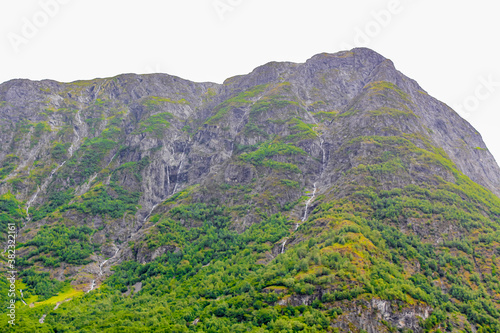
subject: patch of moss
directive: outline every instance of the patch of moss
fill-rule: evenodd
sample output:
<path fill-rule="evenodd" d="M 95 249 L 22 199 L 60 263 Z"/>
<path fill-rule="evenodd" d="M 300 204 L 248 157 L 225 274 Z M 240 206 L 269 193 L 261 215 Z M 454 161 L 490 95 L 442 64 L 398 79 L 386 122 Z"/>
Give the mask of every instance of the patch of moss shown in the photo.
<path fill-rule="evenodd" d="M 229 110 L 247 104 L 251 104 L 252 102 L 249 98 L 253 98 L 264 91 L 268 85 L 259 85 L 254 87 L 247 91 L 240 93 L 236 96 L 229 99 L 220 104 L 215 108 L 216 114 L 208 119 L 205 123 L 212 125 L 216 123 L 220 120 L 227 114 Z"/>
<path fill-rule="evenodd" d="M 132 133 L 134 134 L 149 133 L 153 133 L 157 137 L 161 137 L 164 133 L 165 130 L 169 128 L 171 124 L 170 124 L 169 120 L 174 118 L 172 114 L 168 112 L 163 112 L 149 117 L 139 123 L 137 130 Z"/>
<path fill-rule="evenodd" d="M 157 109 L 160 106 L 166 104 L 176 104 L 187 105 L 190 103 L 185 99 L 183 98 L 179 100 L 174 100 L 169 98 L 163 97 L 152 96 L 145 98 L 142 102 L 142 103 L 149 111 L 153 111 Z"/>
<path fill-rule="evenodd" d="M 407 110 L 403 110 L 392 108 L 385 107 L 381 107 L 380 109 L 368 111 L 367 114 L 369 116 L 384 116 L 386 115 L 398 118 L 400 117 L 404 118 L 413 117 L 417 118 L 418 116 L 414 114 L 411 110 L 407 108 Z"/>
<path fill-rule="evenodd" d="M 0 180 L 4 178 L 9 174 L 17 167 L 17 163 L 19 162 L 19 157 L 13 154 L 8 154 L 10 155 L 5 156 L 4 160 L 0 163 Z"/>
<path fill-rule="evenodd" d="M 399 96 L 400 98 L 409 103 L 412 103 L 409 95 L 401 90 L 398 86 L 390 82 L 386 81 L 375 81 L 377 82 L 372 82 L 367 85 L 366 88 L 368 88 L 370 92 L 377 93 L 381 93 L 388 90 L 396 92 Z"/>

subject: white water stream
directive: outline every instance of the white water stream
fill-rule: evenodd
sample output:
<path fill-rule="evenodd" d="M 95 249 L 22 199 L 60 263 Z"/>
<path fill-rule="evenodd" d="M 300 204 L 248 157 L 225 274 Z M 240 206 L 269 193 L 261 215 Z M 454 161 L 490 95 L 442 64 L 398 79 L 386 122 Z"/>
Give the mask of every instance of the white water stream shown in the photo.
<path fill-rule="evenodd" d="M 40 191 L 44 191 L 53 177 L 56 172 L 68 161 L 64 161 L 52 170 L 48 178 L 46 178 L 41 187 L 38 185 L 37 190 L 33 196 L 28 201 L 26 205 L 26 210 L 27 222 L 31 221 L 31 216 L 30 218 L 29 210 L 37 198 Z M 70 157 L 72 157 L 76 146 L 80 140 L 80 136 L 77 130 L 77 126 L 73 126 L 73 130 L 76 136 L 76 138 L 72 143 L 68 150 Z M 79 109 L 75 117 L 78 124 L 79 125 L 83 124 L 82 123 L 80 116 L 81 109 Z"/>
<path fill-rule="evenodd" d="M 316 134 L 319 140 L 319 147 L 321 151 L 322 155 L 322 162 L 319 177 L 318 175 L 317 180 L 321 179 L 323 173 L 326 165 L 326 157 L 325 150 L 323 146 L 324 142 L 322 135 L 315 131 Z M 313 191 L 311 197 L 306 201 L 304 210 L 304 214 L 300 222 L 305 222 L 308 217 L 308 212 L 310 204 L 315 200 L 316 194 L 318 190 L 317 181 L 313 183 Z M 318 123 L 312 114 L 307 109 L 307 104 L 303 100 L 302 103 L 306 106 L 305 109 L 310 116 L 313 121 L 316 125 L 316 127 L 320 127 Z M 295 230 L 297 230 L 299 226 L 299 223 L 296 223 Z"/>
<path fill-rule="evenodd" d="M 77 126 L 73 126 L 73 131 L 76 137 L 73 141 L 71 145 L 68 150 L 70 158 L 72 157 L 78 144 L 81 139 L 77 129 Z M 31 206 L 36 199 L 41 189 L 38 186 L 37 191 L 33 197 L 27 202 L 26 212 L 28 223 L 31 219 L 29 214 L 29 210 Z M 53 170 L 50 175 L 41 186 L 44 191 L 48 184 L 53 175 L 68 161 L 66 160 Z M 80 111 L 83 109 L 80 107 L 76 114 L 75 118 L 77 122 L 81 127 L 82 123 L 80 116 Z M 91 286 L 87 293 L 94 289 L 95 285 L 95 280 L 92 280 Z M 38 320 L 43 325 L 46 314 L 45 314 Z M 57 304 L 56 306 L 53 310 L 57 309 Z M 87 182 L 90 184 L 91 181 Z"/>
<path fill-rule="evenodd" d="M 108 261 L 113 259 L 114 258 L 115 258 L 119 251 L 119 248 L 117 248 L 114 255 L 112 255 L 114 256 L 108 259 L 103 261 L 99 266 L 99 275 L 102 276 L 103 272 L 102 273 L 102 268 Z"/>
<path fill-rule="evenodd" d="M 95 286 L 95 280 L 92 280 L 92 282 L 90 288 L 87 292 L 87 293 L 93 290 Z"/>
<path fill-rule="evenodd" d="M 28 222 L 32 219 L 31 218 L 29 214 L 29 210 L 32 204 L 36 199 L 40 191 L 40 187 L 38 186 L 37 185 L 37 190 L 31 199 L 27 202 L 26 207 L 26 212 L 27 220 Z"/>
<path fill-rule="evenodd" d="M 287 240 L 286 238 L 282 244 L 281 253 L 281 254 L 284 253 L 285 249 L 285 245 Z"/>
<path fill-rule="evenodd" d="M 179 182 L 179 176 L 182 169 L 182 165 L 184 161 L 184 152 L 183 152 L 177 173 L 176 183 L 175 184 L 172 194 L 175 194 L 176 192 L 177 186 Z"/>
<path fill-rule="evenodd" d="M 76 146 L 80 140 L 80 136 L 77 129 L 77 126 L 73 126 L 73 130 L 76 136 L 77 137 L 73 140 L 72 144 L 69 149 L 69 153 L 70 157 L 72 157 Z M 80 113 L 81 109 L 79 109 L 76 114 L 75 118 L 78 125 L 81 126 L 82 124 L 81 118 L 80 117 Z"/>
<path fill-rule="evenodd" d="M 301 222 L 305 222 L 307 220 L 308 214 L 308 210 L 309 206 L 314 199 L 317 191 L 316 181 L 313 185 L 313 191 L 311 197 L 307 200 L 305 205 L 304 214 L 301 220 Z M 295 230 L 297 230 L 300 224 L 296 223 L 295 228 Z"/>

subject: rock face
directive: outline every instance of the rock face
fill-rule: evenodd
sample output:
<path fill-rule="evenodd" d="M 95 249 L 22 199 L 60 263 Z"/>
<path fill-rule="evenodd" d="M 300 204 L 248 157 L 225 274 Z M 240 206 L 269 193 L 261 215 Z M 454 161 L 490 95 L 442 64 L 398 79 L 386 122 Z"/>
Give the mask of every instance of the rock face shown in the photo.
<path fill-rule="evenodd" d="M 293 232 L 312 215 L 322 202 L 354 198 L 361 185 L 383 191 L 426 185 L 443 188 L 444 184 L 463 184 L 469 179 L 482 186 L 481 191 L 500 195 L 500 170 L 477 131 L 448 106 L 428 95 L 416 82 L 397 71 L 391 61 L 369 49 L 358 48 L 333 54 L 318 54 L 302 64 L 270 62 L 247 74 L 230 78 L 222 84 L 192 82 L 164 74 L 137 75 L 127 74 L 111 78 L 71 82 L 12 80 L 0 85 L 0 195 L 13 197 L 21 206 L 23 218 L 19 224 L 18 243 L 30 242 L 42 229 L 60 224 L 92 230 L 93 262 L 73 264 L 82 269 L 69 269 L 62 265 L 51 270 L 53 277 L 62 277 L 64 270 L 77 281 L 96 279 L 99 283 L 110 274 L 109 267 L 126 260 L 148 263 L 165 254 L 181 251 L 176 245 L 146 243 L 147 235 L 156 232 L 154 224 L 188 194 L 191 201 L 237 207 L 231 217 L 233 229 L 242 232 L 260 221 L 262 214 L 283 213 L 294 222 Z M 382 319 L 395 327 L 420 331 L 417 316 L 425 320 L 433 310 L 426 304 L 396 310 L 391 302 L 373 299 L 362 305 L 372 310 L 363 311 L 361 305 L 345 305 L 347 315 L 334 326 L 348 331 L 352 325 L 377 333 Z M 435 245 L 443 241 L 443 233 L 460 237 L 465 230 L 442 221 L 425 222 L 417 217 L 400 218 L 402 231 L 419 234 Z M 297 232 L 283 245 L 276 243 L 261 261 L 267 264 L 288 248 L 301 243 L 309 237 Z M 316 297 L 295 295 L 279 304 L 303 302 L 310 305 Z M 317 227 L 325 228 L 329 223 L 316 219 Z M 194 227 L 188 219 L 181 220 L 183 226 Z M 20 251 L 30 257 L 27 247 Z"/>
<path fill-rule="evenodd" d="M 307 124 L 318 123 L 317 113 L 337 113 L 336 117 L 322 127 L 325 153 L 331 157 L 342 144 L 361 135 L 413 134 L 421 136 L 444 151 L 466 176 L 496 194 L 500 194 L 500 170 L 483 142 L 479 133 L 449 107 L 428 95 L 419 85 L 396 70 L 391 61 L 368 49 L 361 48 L 346 52 L 316 55 L 303 64 L 283 63 L 270 63 L 257 68 L 251 74 L 229 78 L 223 85 L 191 82 L 163 74 L 141 75 L 122 75 L 112 78 L 64 84 L 48 80 L 36 82 L 25 80 L 12 80 L 0 85 L 1 158 L 3 162 L 1 194 L 13 189 L 12 182 L 23 188 L 15 196 L 28 202 L 40 184 L 25 181 L 35 161 L 44 161 L 46 169 L 36 176 L 45 181 L 56 170 L 46 187 L 76 185 L 76 194 L 83 195 L 91 184 L 99 181 L 105 168 L 149 158 L 149 164 L 141 171 L 142 181 L 138 182 L 123 175 L 119 181 L 127 187 L 141 191 L 141 209 L 137 214 L 138 220 L 145 218 L 153 206 L 184 187 L 197 183 L 231 158 L 238 145 L 251 145 L 270 135 L 282 135 L 290 129 L 269 119 L 285 119 L 295 114 Z M 105 136 L 113 141 L 103 154 L 92 174 L 75 175 L 68 171 L 72 166 L 64 165 L 58 169 L 55 163 L 81 159 L 79 148 L 85 141 Z M 280 108 L 278 103 L 253 117 L 251 108 L 263 98 L 271 100 L 278 92 L 281 99 L 291 101 L 287 107 Z M 310 142 L 301 144 L 316 158 L 321 154 L 318 138 L 311 138 Z M 233 177 L 251 176 L 251 171 L 234 170 L 232 165 L 224 172 Z M 329 161 L 324 173 L 330 177 L 338 166 Z M 56 141 L 66 146 L 57 156 L 52 153 Z M 166 112 L 164 129 L 154 116 Z M 44 201 L 44 192 L 30 203 L 36 206 Z M 61 175 L 73 177 L 74 184 L 66 184 Z M 251 98 L 236 98 L 246 92 Z M 15 179 L 24 179 L 21 185 Z M 394 110 L 400 111 L 395 117 Z"/>

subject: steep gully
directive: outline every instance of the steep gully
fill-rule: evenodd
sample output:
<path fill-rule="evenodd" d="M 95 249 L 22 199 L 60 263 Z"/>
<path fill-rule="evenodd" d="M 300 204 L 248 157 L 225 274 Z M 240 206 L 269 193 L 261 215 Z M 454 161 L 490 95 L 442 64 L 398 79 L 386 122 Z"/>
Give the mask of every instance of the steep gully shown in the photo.
<path fill-rule="evenodd" d="M 53 176 L 67 161 L 64 161 L 53 170 L 48 178 L 44 182 L 41 187 L 38 187 L 37 190 L 33 196 L 27 203 L 26 210 L 27 220 L 28 222 L 32 219 L 29 214 L 29 210 L 35 201 L 38 195 L 41 191 L 45 190 Z M 73 129 L 75 136 L 72 144 L 68 150 L 70 158 L 72 157 L 80 140 L 80 136 L 78 131 L 83 122 L 81 120 L 80 115 L 81 107 L 75 116 L 76 124 Z M 314 200 L 318 191 L 317 180 L 313 184 L 313 189 L 312 194 L 305 204 L 304 214 L 301 220 L 302 223 L 308 219 L 309 207 Z M 321 134 L 315 131 L 320 142 L 319 146 L 322 153 L 322 164 L 320 173 L 317 179 L 320 179 L 324 171 L 326 159 L 325 152 L 323 145 L 324 141 Z M 172 195 L 176 194 L 178 183 L 176 180 L 172 193 L 153 205 L 143 221 L 144 224 L 158 205 Z M 113 256 L 99 264 L 99 277 L 103 275 L 103 271 L 102 270 L 105 264 L 113 260 L 120 252 L 121 248 L 118 248 Z M 180 174 L 185 157 L 185 147 L 181 156 L 177 174 Z M 287 240 L 286 238 L 281 245 L 281 253 L 284 253 L 286 249 L 285 247 Z M 92 281 L 88 292 L 92 291 L 96 286 L 95 279 Z M 318 123 L 311 113 L 308 110 L 307 112 L 317 127 L 318 127 Z M 167 192 L 169 192 L 170 182 L 169 175 L 168 173 L 167 178 L 168 185 Z M 300 224 L 296 222 L 295 231 L 299 228 Z M 111 159 L 108 165 L 112 162 L 116 154 Z M 133 234 L 138 232 L 142 226 Z M 167 173 L 170 171 L 167 167 Z"/>
<path fill-rule="evenodd" d="M 58 165 L 55 169 L 53 169 L 50 175 L 44 182 L 41 187 L 38 187 L 36 192 L 32 198 L 27 202 L 26 211 L 27 223 L 32 220 L 29 214 L 29 210 L 31 206 L 35 201 L 37 197 L 41 190 L 45 190 L 53 176 L 67 161 L 67 160 Z M 77 125 L 73 125 L 73 131 L 75 134 L 75 138 L 72 143 L 68 150 L 70 159 L 72 157 L 77 148 L 81 138 L 78 132 L 79 128 L 83 123 L 80 117 L 80 113 L 82 110 L 81 104 L 80 107 L 76 114 L 75 118 Z M 46 314 L 43 314 L 41 318 L 39 319 L 39 323 L 43 324 Z M 93 279 L 92 283 L 89 291 L 94 289 L 95 283 Z"/>
<path fill-rule="evenodd" d="M 31 222 L 31 217 L 29 213 L 29 210 L 33 204 L 36 200 L 40 192 L 45 190 L 49 183 L 52 179 L 54 175 L 67 161 L 67 160 L 59 164 L 56 168 L 52 170 L 50 176 L 46 178 L 41 187 L 39 185 L 35 193 L 28 201 L 26 205 L 26 212 L 27 222 Z M 81 107 L 77 112 L 75 117 L 76 123 L 77 121 L 78 126 L 74 125 L 73 130 L 75 134 L 75 138 L 72 143 L 68 150 L 69 154 L 69 158 L 71 158 L 80 140 L 80 136 L 78 132 L 79 126 L 83 125 L 80 116 Z"/>
<path fill-rule="evenodd" d="M 79 108 L 75 116 L 76 124 L 73 125 L 73 130 L 75 137 L 71 145 L 68 150 L 69 154 L 70 159 L 78 148 L 78 145 L 81 139 L 79 132 L 80 128 L 83 123 L 80 116 L 80 112 L 83 110 L 82 101 L 81 103 L 82 97 L 80 95 Z M 45 189 L 48 185 L 53 176 L 67 161 L 67 160 L 59 165 L 53 170 L 48 178 L 43 183 L 41 189 L 39 186 L 35 194 L 27 203 L 26 209 L 27 221 L 28 223 L 31 219 L 29 214 L 29 210 L 31 206 L 35 201 L 40 191 Z M 87 292 L 89 292 L 94 289 L 96 285 L 94 280 L 92 280 L 90 288 Z M 40 323 L 44 323 L 44 320 L 47 314 L 43 314 L 39 321 Z M 94 97 L 94 103 L 97 98 L 98 94 L 101 87 L 99 86 L 96 93 Z M 112 158 L 108 164 L 108 166 L 110 165 L 116 155 L 116 153 Z M 90 186 L 90 184 L 93 179 L 87 182 Z M 100 265 L 100 270 L 104 263 L 106 263 L 107 259 L 103 264 Z M 56 306 L 54 309 L 57 309 L 57 304 Z M 95 178 L 95 174 L 93 178 Z"/>
<path fill-rule="evenodd" d="M 179 181 L 178 182 L 178 178 L 175 183 L 174 188 L 170 194 L 170 175 L 169 168 L 167 165 L 167 195 L 159 201 L 153 205 L 146 216 L 143 220 L 143 222 L 136 231 L 129 236 L 129 239 L 136 235 L 139 231 L 144 225 L 149 218 L 156 207 L 163 202 L 176 193 Z M 99 276 L 96 278 L 100 278 L 103 274 L 103 268 L 106 263 L 111 262 L 116 258 L 122 249 L 128 242 L 124 242 L 122 247 L 117 247 L 115 253 L 112 257 L 108 259 L 103 261 L 99 266 Z M 181 172 L 183 163 L 186 157 L 186 147 L 184 147 L 182 154 L 180 158 L 179 166 L 177 172 L 178 176 Z M 96 287 L 95 280 L 92 280 L 90 287 L 87 293 L 91 291 Z M 190 138 L 188 138 L 188 143 L 190 142 Z"/>
<path fill-rule="evenodd" d="M 27 201 L 26 210 L 26 222 L 31 221 L 31 217 L 29 214 L 29 210 L 37 198 L 39 193 L 45 190 L 49 183 L 52 179 L 54 174 L 68 161 L 66 160 L 59 165 L 54 169 L 51 172 L 50 176 L 43 182 L 42 186 L 37 187 L 37 190 L 31 199 Z M 78 131 L 83 123 L 80 117 L 80 113 L 83 109 L 81 103 L 79 109 L 75 116 L 76 124 L 73 125 L 73 130 L 75 137 L 71 145 L 68 150 L 69 154 L 69 158 L 68 159 L 72 157 L 74 153 L 78 148 L 79 143 L 81 138 Z M 43 324 L 46 314 L 43 314 L 41 318 L 39 319 L 39 323 Z M 89 291 L 94 289 L 95 281 L 93 280 Z"/>
<path fill-rule="evenodd" d="M 304 210 L 304 214 L 299 225 L 298 221 L 295 225 L 294 231 L 297 231 L 300 225 L 307 220 L 309 212 L 309 206 L 314 200 L 318 191 L 317 180 L 321 180 L 326 164 L 326 156 L 324 146 L 324 140 L 321 133 L 314 131 L 319 140 L 319 147 L 321 151 L 322 155 L 321 169 L 316 181 L 313 184 L 313 190 L 310 198 L 306 201 Z M 305 109 L 308 114 L 318 129 L 319 131 L 319 124 L 311 113 L 308 109 L 307 104 L 302 101 L 302 103 L 306 106 Z M 285 238 L 282 244 L 281 253 L 285 253 L 285 246 L 288 239 L 289 238 Z"/>

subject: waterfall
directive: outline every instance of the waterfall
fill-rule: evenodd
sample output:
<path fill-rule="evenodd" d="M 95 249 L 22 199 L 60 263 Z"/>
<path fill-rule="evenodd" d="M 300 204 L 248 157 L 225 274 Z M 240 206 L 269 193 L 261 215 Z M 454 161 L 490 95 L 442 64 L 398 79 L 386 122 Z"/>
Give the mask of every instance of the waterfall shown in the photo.
<path fill-rule="evenodd" d="M 169 167 L 167 164 L 166 169 L 167 185 L 167 193 L 169 192 L 170 188 L 170 180 Z"/>
<path fill-rule="evenodd" d="M 53 177 L 56 172 L 67 162 L 65 161 L 64 161 L 51 171 L 51 172 L 48 178 L 46 178 L 41 187 L 37 185 L 37 190 L 32 198 L 27 202 L 26 211 L 26 212 L 28 223 L 31 219 L 29 214 L 29 210 L 31 206 L 35 201 L 40 191 L 44 191 L 47 187 L 49 183 L 49 182 Z"/>
<path fill-rule="evenodd" d="M 179 182 L 179 177 L 182 167 L 182 165 L 184 161 L 184 157 L 185 153 L 183 152 L 177 173 L 176 181 L 174 187 L 172 194 L 175 194 L 176 192 L 177 186 Z"/>
<path fill-rule="evenodd" d="M 28 223 L 31 219 L 29 214 L 29 210 L 32 205 L 35 201 L 40 191 L 44 191 L 48 185 L 50 181 L 54 175 L 67 161 L 67 160 L 59 164 L 56 168 L 52 170 L 48 178 L 43 182 L 41 187 L 38 185 L 37 190 L 33 197 L 27 202 L 26 211 L 27 219 Z M 76 146 L 80 140 L 80 136 L 77 130 L 77 126 L 73 126 L 73 130 L 76 136 L 68 150 L 70 157 L 72 157 Z M 81 107 L 77 112 L 75 118 L 78 125 L 82 125 L 82 121 L 80 115 Z M 113 160 L 114 156 L 108 164 Z M 96 174 L 92 180 L 95 179 Z M 87 183 L 90 184 L 91 180 Z"/>
<path fill-rule="evenodd" d="M 119 250 L 119 248 L 117 248 L 114 255 L 111 258 L 104 261 L 99 265 L 99 269 L 100 271 L 99 275 L 102 276 L 102 267 L 110 260 L 114 258 L 118 254 Z"/>
<path fill-rule="evenodd" d="M 178 168 L 176 180 L 172 194 L 172 195 L 176 193 L 177 186 L 179 182 L 179 177 L 182 167 L 182 165 L 186 156 L 186 146 L 184 146 L 182 154 L 180 160 L 179 168 Z M 188 143 L 190 143 L 191 139 L 188 135 Z"/>
<path fill-rule="evenodd" d="M 162 201 L 157 202 L 159 203 L 154 204 L 152 208 L 151 208 L 149 212 L 146 216 L 143 221 L 144 224 L 151 215 L 155 208 L 165 200 Z"/>
<path fill-rule="evenodd" d="M 282 254 L 283 254 L 285 249 L 285 245 L 287 240 L 286 238 L 282 244 L 281 253 Z"/>
<path fill-rule="evenodd" d="M 69 153 L 70 157 L 72 157 L 76 146 L 80 140 L 80 136 L 77 130 L 77 126 L 73 126 L 73 132 L 75 133 L 76 137 L 73 141 L 69 149 Z M 80 116 L 81 107 L 77 112 L 75 118 L 77 122 L 78 125 L 82 125 L 82 122 Z"/>
<path fill-rule="evenodd" d="M 87 293 L 93 290 L 95 286 L 95 280 L 92 280 L 91 286 L 89 290 L 88 289 Z"/>
<path fill-rule="evenodd" d="M 308 210 L 309 206 L 313 200 L 314 200 L 317 189 L 316 182 L 313 185 L 313 191 L 311 196 L 307 201 L 305 205 L 305 208 L 303 217 L 301 220 L 301 222 L 305 222 L 307 220 L 308 214 Z M 297 230 L 300 224 L 296 223 L 295 228 L 295 230 Z"/>
<path fill-rule="evenodd" d="M 319 147 L 321 151 L 322 156 L 320 173 L 316 180 L 320 179 L 325 169 L 326 165 L 326 157 L 325 150 L 323 146 L 324 144 L 324 140 L 319 132 L 314 131 L 319 140 Z M 311 197 L 307 200 L 305 205 L 304 214 L 300 222 L 305 222 L 308 217 L 308 210 L 310 205 L 315 198 L 317 190 L 318 190 L 317 186 L 317 182 L 313 182 L 313 191 Z M 314 123 L 318 126 L 320 126 L 316 120 L 313 115 L 309 111 L 306 103 L 303 100 L 302 102 L 305 106 L 305 110 L 309 115 Z M 297 230 L 299 226 L 299 223 L 295 223 L 295 230 Z"/>
<path fill-rule="evenodd" d="M 319 135 L 320 143 L 320 148 L 322 152 L 322 163 L 321 174 L 323 173 L 325 166 L 325 160 L 326 156 L 325 155 L 325 151 L 323 145 L 324 141 L 322 137 L 320 136 Z"/>
<path fill-rule="evenodd" d="M 26 207 L 26 211 L 27 221 L 29 222 L 31 219 L 29 214 L 29 210 L 32 204 L 36 199 L 40 191 L 40 187 L 38 186 L 37 185 L 37 190 L 34 195 L 27 203 Z"/>
<path fill-rule="evenodd" d="M 108 168 L 116 156 L 117 155 L 117 151 L 112 157 L 105 168 L 106 170 Z"/>

